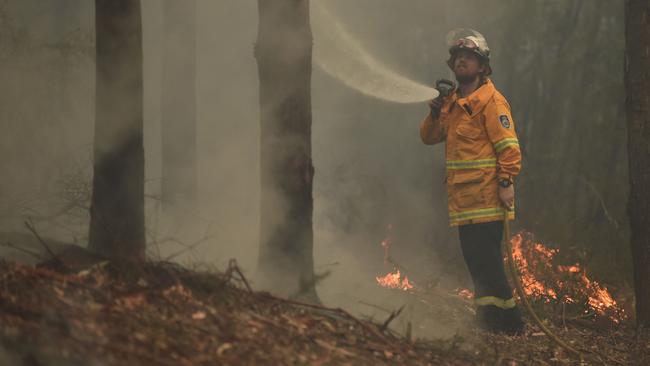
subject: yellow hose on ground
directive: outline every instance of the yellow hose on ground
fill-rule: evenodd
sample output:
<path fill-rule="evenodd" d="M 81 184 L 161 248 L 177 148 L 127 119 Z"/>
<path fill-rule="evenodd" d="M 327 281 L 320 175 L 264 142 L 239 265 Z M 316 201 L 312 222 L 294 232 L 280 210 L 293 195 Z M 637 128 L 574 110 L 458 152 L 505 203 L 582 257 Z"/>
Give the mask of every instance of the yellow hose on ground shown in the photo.
<path fill-rule="evenodd" d="M 510 236 L 509 219 L 508 214 L 509 212 L 506 208 L 504 218 L 504 248 L 507 253 L 509 268 L 517 292 L 529 315 L 533 318 L 535 322 L 548 337 L 561 347 L 576 355 L 582 360 L 582 353 L 569 345 L 552 332 L 541 320 L 533 309 L 527 297 L 523 288 L 522 282 L 515 264 L 512 247 L 510 243 Z"/>

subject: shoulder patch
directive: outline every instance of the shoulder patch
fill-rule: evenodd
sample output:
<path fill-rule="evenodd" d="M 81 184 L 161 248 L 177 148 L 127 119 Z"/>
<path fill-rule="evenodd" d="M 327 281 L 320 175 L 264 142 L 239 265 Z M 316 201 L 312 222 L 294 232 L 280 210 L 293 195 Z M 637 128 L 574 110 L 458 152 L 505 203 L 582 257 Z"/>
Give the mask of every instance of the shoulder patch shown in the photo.
<path fill-rule="evenodd" d="M 510 123 L 509 119 L 507 115 L 500 115 L 499 118 L 500 122 L 504 128 L 509 129 L 511 124 Z"/>

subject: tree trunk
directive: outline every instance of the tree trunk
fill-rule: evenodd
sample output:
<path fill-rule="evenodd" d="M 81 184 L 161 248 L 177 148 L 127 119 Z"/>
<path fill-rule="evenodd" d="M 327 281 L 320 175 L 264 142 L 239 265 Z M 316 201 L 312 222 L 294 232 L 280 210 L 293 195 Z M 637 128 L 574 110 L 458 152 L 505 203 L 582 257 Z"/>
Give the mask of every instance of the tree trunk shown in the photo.
<path fill-rule="evenodd" d="M 197 157 L 196 136 L 197 132 L 196 91 L 196 4 L 194 0 L 163 0 L 163 23 L 164 35 L 163 50 L 162 119 L 162 190 L 163 208 L 178 214 L 178 208 L 196 209 L 198 184 L 197 179 Z"/>
<path fill-rule="evenodd" d="M 96 0 L 96 110 L 94 152 L 94 171 L 89 240 L 89 248 L 116 261 L 139 261 L 144 259 L 145 253 L 144 209 L 144 160 L 143 137 L 143 92 L 141 8 L 139 0 Z"/>
<path fill-rule="evenodd" d="M 625 74 L 628 139 L 629 172 L 630 190 L 628 206 L 631 229 L 631 242 L 633 259 L 637 322 L 639 326 L 650 327 L 650 50 L 650 5 L 647 0 L 628 0 L 626 4 L 626 65 Z"/>
<path fill-rule="evenodd" d="M 309 20 L 309 0 L 258 0 L 259 16 L 258 40 L 256 50 L 260 87 L 261 153 L 261 231 L 257 279 L 260 286 L 284 295 L 317 301 L 314 280 L 313 257 L 313 231 L 312 224 L 313 204 L 312 189 L 314 173 L 311 158 L 311 98 L 312 38 Z"/>

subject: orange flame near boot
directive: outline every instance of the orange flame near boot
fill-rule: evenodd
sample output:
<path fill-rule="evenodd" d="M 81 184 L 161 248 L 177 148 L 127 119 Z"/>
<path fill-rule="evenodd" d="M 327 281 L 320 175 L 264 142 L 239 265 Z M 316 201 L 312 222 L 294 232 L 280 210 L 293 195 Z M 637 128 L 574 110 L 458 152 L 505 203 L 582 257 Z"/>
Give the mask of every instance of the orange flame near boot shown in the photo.
<path fill-rule="evenodd" d="M 513 254 L 525 293 L 533 300 L 549 303 L 558 301 L 584 307 L 584 314 L 592 313 L 597 317 L 608 319 L 617 324 L 628 317 L 614 299 L 606 287 L 589 278 L 585 269 L 578 263 L 566 266 L 553 264 L 554 259 L 560 250 L 549 248 L 541 243 L 534 241 L 532 234 L 523 231 L 511 238 Z M 456 294 L 464 298 L 473 297 L 473 293 L 466 289 L 457 289 Z"/>

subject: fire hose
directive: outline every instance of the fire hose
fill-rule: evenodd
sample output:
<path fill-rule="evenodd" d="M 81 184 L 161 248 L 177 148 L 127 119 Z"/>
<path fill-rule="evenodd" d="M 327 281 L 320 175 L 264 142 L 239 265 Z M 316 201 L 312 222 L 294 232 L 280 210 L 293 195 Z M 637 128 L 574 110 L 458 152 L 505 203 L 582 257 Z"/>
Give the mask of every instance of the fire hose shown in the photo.
<path fill-rule="evenodd" d="M 582 360 L 582 353 L 572 347 L 561 339 L 548 328 L 539 317 L 534 310 L 527 297 L 514 260 L 513 251 L 510 242 L 509 212 L 506 208 L 504 218 L 504 235 L 503 239 L 504 243 L 504 247 L 508 258 L 509 271 L 516 288 L 516 290 L 526 310 L 536 323 L 541 329 L 543 333 L 547 335 L 550 339 L 563 348 L 577 356 Z"/>

